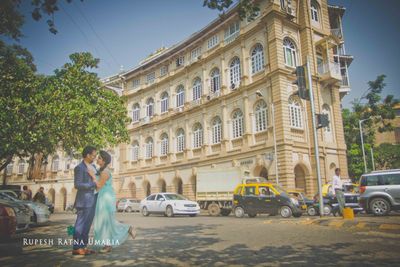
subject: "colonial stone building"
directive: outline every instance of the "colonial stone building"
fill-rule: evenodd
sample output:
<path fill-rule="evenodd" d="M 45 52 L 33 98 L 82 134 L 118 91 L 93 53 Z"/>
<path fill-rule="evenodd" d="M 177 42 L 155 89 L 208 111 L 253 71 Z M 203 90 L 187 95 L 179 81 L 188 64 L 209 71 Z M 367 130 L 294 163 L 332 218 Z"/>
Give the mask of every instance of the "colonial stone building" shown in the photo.
<path fill-rule="evenodd" d="M 295 93 L 297 89 L 293 82 L 296 78 L 293 72 L 296 66 L 305 64 L 306 58 L 310 59 L 316 108 L 316 112 L 328 114 L 330 121 L 329 127 L 318 130 L 320 161 L 323 180 L 331 179 L 335 168 L 340 167 L 345 177 L 347 173 L 346 153 L 340 104 L 342 97 L 350 91 L 348 68 L 353 58 L 345 53 L 342 23 L 345 8 L 328 5 L 327 0 L 260 0 L 260 12 L 254 21 L 240 20 L 234 8 L 185 40 L 169 48 L 161 48 L 141 62 L 136 68 L 103 80 L 105 87 L 116 90 L 128 98 L 127 111 L 133 122 L 128 126 L 131 139 L 129 144 L 123 144 L 113 149 L 114 186 L 119 197 L 143 198 L 153 192 L 170 191 L 181 193 L 191 198 L 195 198 L 197 170 L 205 168 L 225 168 L 240 166 L 254 176 L 262 176 L 274 181 L 278 178 L 280 184 L 287 188 L 302 188 L 309 196 L 317 191 L 310 103 L 297 97 Z M 74 198 L 71 171 L 63 169 L 52 173 L 58 179 L 56 184 L 52 182 L 50 177 L 35 184 L 32 188 L 43 184 L 48 193 L 56 192 L 56 206 L 61 209 Z M 11 181 L 20 183 L 24 178 L 14 175 Z"/>

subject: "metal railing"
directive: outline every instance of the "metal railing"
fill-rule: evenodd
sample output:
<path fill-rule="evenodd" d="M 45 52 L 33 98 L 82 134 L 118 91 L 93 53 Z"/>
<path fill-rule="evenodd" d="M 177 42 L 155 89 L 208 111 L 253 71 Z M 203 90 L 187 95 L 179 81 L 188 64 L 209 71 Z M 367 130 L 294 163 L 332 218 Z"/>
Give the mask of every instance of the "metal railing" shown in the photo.
<path fill-rule="evenodd" d="M 343 37 L 342 32 L 340 28 L 334 28 L 336 29 L 331 29 L 331 34 L 335 36 L 340 39 L 344 38 Z"/>
<path fill-rule="evenodd" d="M 327 63 L 319 64 L 317 67 L 318 73 L 322 75 L 322 74 L 331 73 L 331 75 L 338 76 L 340 76 L 340 64 L 335 62 L 331 62 Z"/>
<path fill-rule="evenodd" d="M 228 44 L 232 42 L 239 36 L 240 32 L 238 31 L 233 34 L 229 36 L 224 39 L 225 44 Z"/>
<path fill-rule="evenodd" d="M 349 86 L 349 80 L 347 75 L 342 75 L 342 81 L 340 82 L 341 86 Z"/>

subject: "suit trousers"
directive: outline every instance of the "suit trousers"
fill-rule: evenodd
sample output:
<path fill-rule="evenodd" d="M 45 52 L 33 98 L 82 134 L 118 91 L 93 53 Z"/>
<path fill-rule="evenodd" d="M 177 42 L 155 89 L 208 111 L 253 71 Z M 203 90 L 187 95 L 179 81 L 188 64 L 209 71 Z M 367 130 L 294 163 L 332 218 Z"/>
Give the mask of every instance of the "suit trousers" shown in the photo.
<path fill-rule="evenodd" d="M 95 194 L 95 198 L 94 205 L 90 207 L 78 208 L 77 209 L 77 217 L 74 228 L 73 243 L 73 249 L 85 248 L 87 246 L 88 242 L 89 234 L 90 230 L 93 220 L 95 214 L 97 198 L 97 194 Z"/>

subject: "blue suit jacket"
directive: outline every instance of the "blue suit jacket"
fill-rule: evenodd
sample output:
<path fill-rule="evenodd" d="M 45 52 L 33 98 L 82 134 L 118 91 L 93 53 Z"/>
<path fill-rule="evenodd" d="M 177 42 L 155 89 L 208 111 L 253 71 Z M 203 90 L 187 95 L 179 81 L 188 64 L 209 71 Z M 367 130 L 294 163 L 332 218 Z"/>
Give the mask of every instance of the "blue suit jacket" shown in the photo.
<path fill-rule="evenodd" d="M 74 168 L 74 186 L 77 190 L 77 192 L 74 206 L 77 208 L 85 208 L 92 207 L 95 203 L 95 199 L 94 190 L 96 186 L 89 174 L 86 164 L 82 161 L 81 163 Z"/>

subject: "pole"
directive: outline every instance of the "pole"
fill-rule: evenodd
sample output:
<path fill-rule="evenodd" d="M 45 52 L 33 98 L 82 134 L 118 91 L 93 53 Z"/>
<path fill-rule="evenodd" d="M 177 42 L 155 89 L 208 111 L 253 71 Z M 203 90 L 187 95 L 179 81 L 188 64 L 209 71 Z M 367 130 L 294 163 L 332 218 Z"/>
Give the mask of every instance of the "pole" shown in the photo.
<path fill-rule="evenodd" d="M 319 201 L 320 217 L 324 216 L 324 212 L 322 190 L 322 185 L 320 169 L 319 150 L 316 120 L 314 101 L 313 91 L 312 84 L 312 80 L 310 68 L 310 61 L 308 55 L 307 58 L 307 66 L 308 80 L 309 86 L 310 102 L 311 108 L 312 126 L 314 141 L 315 157 L 316 165 L 317 177 L 318 185 L 319 197 Z"/>
<path fill-rule="evenodd" d="M 375 171 L 375 167 L 374 158 L 373 149 L 371 146 L 370 150 L 371 154 L 372 166 L 373 171 Z"/>
<path fill-rule="evenodd" d="M 362 122 L 365 120 L 359 120 L 359 127 L 360 131 L 361 143 L 363 156 L 364 168 L 366 174 L 367 172 L 367 170 L 366 159 L 364 145 L 363 137 L 362 126 Z"/>
<path fill-rule="evenodd" d="M 272 102 L 271 104 L 272 117 L 273 125 L 273 132 L 274 146 L 274 150 L 275 166 L 276 178 L 276 182 L 277 186 L 279 184 L 278 171 L 278 165 L 277 148 L 276 135 L 275 116 L 274 105 Z"/>

